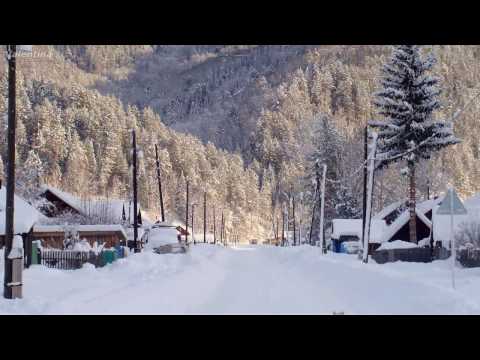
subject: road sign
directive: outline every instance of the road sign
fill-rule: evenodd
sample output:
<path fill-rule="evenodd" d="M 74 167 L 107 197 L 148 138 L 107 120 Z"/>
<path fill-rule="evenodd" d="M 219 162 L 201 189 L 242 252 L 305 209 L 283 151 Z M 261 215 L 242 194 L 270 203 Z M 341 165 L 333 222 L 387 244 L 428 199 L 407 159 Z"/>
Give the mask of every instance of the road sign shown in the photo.
<path fill-rule="evenodd" d="M 455 271 L 456 253 L 456 249 L 454 231 L 454 215 L 464 215 L 468 213 L 466 209 L 453 188 L 450 188 L 437 211 L 437 214 L 442 215 L 450 215 L 450 246 L 452 254 L 451 259 L 452 286 L 455 290 Z"/>
<path fill-rule="evenodd" d="M 459 198 L 454 189 L 449 189 L 445 197 L 437 211 L 437 214 L 442 215 L 464 215 L 468 213 L 462 202 Z"/>

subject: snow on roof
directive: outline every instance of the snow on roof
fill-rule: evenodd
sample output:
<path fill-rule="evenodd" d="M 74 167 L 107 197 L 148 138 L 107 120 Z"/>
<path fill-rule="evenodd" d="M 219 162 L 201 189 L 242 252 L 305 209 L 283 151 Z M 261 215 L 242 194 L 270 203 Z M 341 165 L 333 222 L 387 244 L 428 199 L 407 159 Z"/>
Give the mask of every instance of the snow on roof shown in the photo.
<path fill-rule="evenodd" d="M 333 219 L 332 221 L 333 231 L 331 237 L 338 240 L 341 236 L 357 236 L 360 240 L 362 237 L 362 227 L 363 229 L 362 219 Z M 383 233 L 385 231 L 386 225 L 385 221 L 372 218 L 371 225 L 370 238 L 370 242 L 376 243 L 380 241 Z"/>
<path fill-rule="evenodd" d="M 387 242 L 409 221 L 410 215 L 408 210 L 403 211 L 395 221 L 389 225 L 384 233 L 380 242 Z M 432 224 L 430 220 L 424 215 L 424 210 L 428 207 L 420 208 L 416 207 L 416 214 L 421 221 L 425 223 L 431 230 Z"/>
<path fill-rule="evenodd" d="M 36 209 L 32 205 L 28 204 L 25 200 L 18 196 L 14 195 L 14 234 L 28 233 L 36 221 L 37 221 L 44 216 Z M 5 211 L 6 207 L 6 187 L 2 186 L 0 190 L 0 235 L 5 235 L 5 225 L 6 215 Z"/>
<path fill-rule="evenodd" d="M 42 187 L 44 191 L 49 191 L 59 198 L 71 207 L 80 213 L 86 216 L 104 216 L 107 214 L 112 221 L 121 222 L 122 218 L 123 209 L 125 209 L 125 215 L 127 220 L 130 218 L 133 223 L 133 203 L 127 200 L 106 198 L 102 199 L 80 199 L 74 195 L 51 186 L 45 185 Z M 137 210 L 142 212 L 142 219 L 148 223 L 152 220 L 146 215 L 139 203 L 137 205 Z"/>
<path fill-rule="evenodd" d="M 441 203 L 444 198 L 444 195 L 443 195 L 433 199 L 425 200 L 425 201 L 417 203 L 416 206 L 416 208 L 424 214 L 431 210 Z"/>
<path fill-rule="evenodd" d="M 81 200 L 71 194 L 60 190 L 54 187 L 46 185 L 43 185 L 42 188 L 43 191 L 49 191 L 66 203 L 68 205 L 80 213 L 84 214 L 83 213 L 80 201 Z"/>
<path fill-rule="evenodd" d="M 398 201 L 391 204 L 384 208 L 379 212 L 372 217 L 372 219 L 376 219 L 380 220 L 383 219 L 391 213 L 398 208 L 404 203 L 405 203 L 405 199 Z"/>
<path fill-rule="evenodd" d="M 45 232 L 64 232 L 66 228 L 72 228 L 80 232 L 121 232 L 125 238 L 127 238 L 127 234 L 122 226 L 117 224 L 97 225 L 64 225 L 66 226 L 58 225 L 41 225 L 35 224 L 33 227 L 33 231 L 38 233 Z"/>
<path fill-rule="evenodd" d="M 165 221 L 165 222 L 158 221 L 153 224 L 152 223 L 152 227 L 161 228 L 175 228 L 179 225 L 175 225 L 173 222 L 169 222 Z"/>

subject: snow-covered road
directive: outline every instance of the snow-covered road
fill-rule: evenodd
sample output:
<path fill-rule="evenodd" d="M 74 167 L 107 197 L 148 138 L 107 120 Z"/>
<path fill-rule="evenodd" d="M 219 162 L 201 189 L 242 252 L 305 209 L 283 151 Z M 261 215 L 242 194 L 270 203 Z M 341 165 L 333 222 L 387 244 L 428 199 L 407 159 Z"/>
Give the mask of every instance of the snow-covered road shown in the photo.
<path fill-rule="evenodd" d="M 99 313 L 118 314 L 131 313 L 158 314 L 330 314 L 337 312 L 354 314 L 480 314 L 480 269 L 463 269 L 457 271 L 457 291 L 452 290 L 448 262 L 440 261 L 429 264 L 398 263 L 381 265 L 370 263 L 366 265 L 358 261 L 355 256 L 339 254 L 322 255 L 318 249 L 307 246 L 284 248 L 260 246 L 244 246 L 234 249 L 202 244 L 191 247 L 191 252 L 184 255 L 159 255 L 148 252 L 132 255 L 102 269 L 96 269 L 90 266 L 74 271 L 63 271 L 34 266 L 24 272 L 24 299 L 12 301 L 0 299 L 0 314 L 95 314 Z M 0 274 L 3 279 L 3 265 Z"/>

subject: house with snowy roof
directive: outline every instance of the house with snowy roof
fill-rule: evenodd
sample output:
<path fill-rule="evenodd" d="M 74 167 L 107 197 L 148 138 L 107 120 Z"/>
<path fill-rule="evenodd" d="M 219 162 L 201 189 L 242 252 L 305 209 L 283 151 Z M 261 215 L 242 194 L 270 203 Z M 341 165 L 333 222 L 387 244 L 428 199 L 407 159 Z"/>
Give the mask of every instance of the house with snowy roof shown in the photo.
<path fill-rule="evenodd" d="M 44 185 L 38 197 L 43 200 L 38 202 L 38 208 L 46 217 L 51 218 L 61 217 L 66 214 L 77 215 L 95 219 L 100 223 L 123 224 L 133 224 L 134 220 L 133 207 L 133 202 L 119 199 L 102 199 L 80 198 L 74 195 L 51 186 Z M 144 220 L 148 223 L 152 222 L 144 213 L 140 204 L 137 205 L 140 222 Z"/>
<path fill-rule="evenodd" d="M 410 212 L 409 214 L 408 203 L 406 200 L 401 200 L 388 206 L 371 218 L 374 220 L 385 220 L 386 227 L 380 238 L 371 240 L 371 251 L 376 250 L 382 243 L 400 240 L 406 242 L 410 242 L 409 228 Z M 417 203 L 415 207 L 417 239 L 427 241 L 432 236 L 433 226 L 432 220 L 437 206 L 441 203 L 443 196 Z"/>

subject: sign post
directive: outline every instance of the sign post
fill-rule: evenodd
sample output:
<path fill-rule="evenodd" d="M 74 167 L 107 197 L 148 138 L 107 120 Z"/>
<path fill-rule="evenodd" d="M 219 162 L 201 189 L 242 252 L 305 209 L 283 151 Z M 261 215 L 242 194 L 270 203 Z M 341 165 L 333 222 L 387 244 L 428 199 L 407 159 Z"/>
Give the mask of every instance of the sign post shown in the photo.
<path fill-rule="evenodd" d="M 455 273 L 456 251 L 456 247 L 454 241 L 454 215 L 466 215 L 467 211 L 460 199 L 453 188 L 449 188 L 449 189 L 437 212 L 438 215 L 450 215 L 450 242 L 451 254 L 452 286 L 455 290 Z"/>

